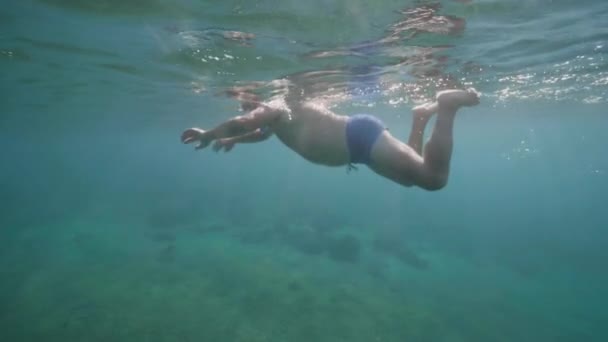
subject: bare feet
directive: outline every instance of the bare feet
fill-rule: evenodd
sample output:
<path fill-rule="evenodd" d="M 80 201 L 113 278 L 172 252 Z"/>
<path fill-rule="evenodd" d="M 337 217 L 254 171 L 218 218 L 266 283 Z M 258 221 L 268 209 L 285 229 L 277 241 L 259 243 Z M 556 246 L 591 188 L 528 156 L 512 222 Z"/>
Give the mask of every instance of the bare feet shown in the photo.
<path fill-rule="evenodd" d="M 470 88 L 466 90 L 447 90 L 437 93 L 437 102 L 440 107 L 449 107 L 453 109 L 456 109 L 463 106 L 473 106 L 479 104 L 480 93 L 473 89 L 474 88 Z"/>
<path fill-rule="evenodd" d="M 189 144 L 198 141 L 198 143 L 195 147 L 195 149 L 202 149 L 208 146 L 212 139 L 205 131 L 199 128 L 191 128 L 184 131 L 181 136 L 181 141 L 185 144 Z"/>

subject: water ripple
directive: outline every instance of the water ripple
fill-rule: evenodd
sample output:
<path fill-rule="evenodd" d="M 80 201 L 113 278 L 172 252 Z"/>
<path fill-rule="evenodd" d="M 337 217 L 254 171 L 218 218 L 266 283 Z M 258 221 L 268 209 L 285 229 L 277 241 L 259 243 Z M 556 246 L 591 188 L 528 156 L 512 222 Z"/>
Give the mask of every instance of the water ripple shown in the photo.
<path fill-rule="evenodd" d="M 32 30 L 0 40 L 0 61 L 31 62 L 38 57 L 38 51 L 51 51 L 65 56 L 64 60 L 75 58 L 100 69 L 157 83 L 181 82 L 195 93 L 215 93 L 233 85 L 246 86 L 261 94 L 281 93 L 276 84 L 294 86 L 310 97 L 324 98 L 336 102 L 350 100 L 365 106 L 380 103 L 392 105 L 429 100 L 438 89 L 474 86 L 498 101 L 525 100 L 561 100 L 588 103 L 606 103 L 608 99 L 605 88 L 608 83 L 608 3 L 584 0 L 575 4 L 564 0 L 552 1 L 551 11 L 539 11 L 542 1 L 525 2 L 489 0 L 485 1 L 413 1 L 402 3 L 387 0 L 371 3 L 363 1 L 315 1 L 310 4 L 288 2 L 279 4 L 262 1 L 252 3 L 226 2 L 221 5 L 183 1 L 154 0 L 102 1 L 36 0 L 59 10 L 77 10 L 82 12 L 81 23 L 88 23 L 93 14 L 99 28 L 109 24 L 115 37 L 91 46 L 91 30 L 82 33 L 50 37 Z M 124 15 L 153 15 L 155 19 L 136 20 L 129 18 L 104 22 L 109 14 Z M 71 13 L 70 23 L 74 24 L 78 14 Z M 16 15 L 8 11 L 1 17 L 12 18 Z M 52 32 L 62 32 L 55 25 Z M 48 66 L 59 61 L 50 59 Z"/>

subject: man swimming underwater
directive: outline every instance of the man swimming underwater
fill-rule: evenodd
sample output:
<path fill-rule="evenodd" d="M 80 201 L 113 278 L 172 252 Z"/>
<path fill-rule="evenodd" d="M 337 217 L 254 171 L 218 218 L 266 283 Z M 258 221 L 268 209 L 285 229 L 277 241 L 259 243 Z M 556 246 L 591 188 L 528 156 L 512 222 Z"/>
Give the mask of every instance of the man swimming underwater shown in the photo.
<path fill-rule="evenodd" d="M 380 120 L 370 115 L 362 114 L 351 116 L 337 115 L 320 104 L 313 101 L 304 101 L 288 96 L 282 99 L 268 102 L 261 102 L 252 94 L 235 90 L 228 93 L 239 100 L 246 114 L 234 117 L 210 130 L 191 128 L 184 131 L 180 140 L 186 144 L 197 142 L 196 149 L 203 149 L 214 141 L 213 150 L 229 151 L 238 143 L 253 143 L 266 140 L 274 133 L 286 145 L 306 159 L 314 163 L 330 166 L 341 166 L 355 164 L 365 164 L 378 174 L 404 186 L 415 186 L 432 191 L 442 189 L 447 184 L 453 143 L 453 125 L 457 110 L 463 106 L 473 106 L 479 104 L 479 93 L 471 88 L 467 90 L 446 90 L 438 93 L 435 102 L 413 108 L 413 124 L 407 144 L 392 136 Z M 423 134 L 428 121 L 436 112 L 437 117 L 431 137 L 423 147 Z"/>

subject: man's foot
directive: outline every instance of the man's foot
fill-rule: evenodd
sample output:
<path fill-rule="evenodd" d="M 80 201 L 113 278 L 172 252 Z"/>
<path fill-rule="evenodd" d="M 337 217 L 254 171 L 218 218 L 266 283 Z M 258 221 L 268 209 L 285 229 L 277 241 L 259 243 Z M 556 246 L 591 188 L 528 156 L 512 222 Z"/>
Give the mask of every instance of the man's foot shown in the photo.
<path fill-rule="evenodd" d="M 184 131 L 181 136 L 181 141 L 185 144 L 189 144 L 198 141 L 198 143 L 195 147 L 195 149 L 202 149 L 208 146 L 213 139 L 209 136 L 208 132 L 203 130 L 199 128 L 191 128 Z"/>
<path fill-rule="evenodd" d="M 479 104 L 480 93 L 473 89 L 474 88 L 470 88 L 466 90 L 447 90 L 437 93 L 437 101 L 440 107 L 449 107 L 455 109 L 464 106 L 473 106 Z"/>
<path fill-rule="evenodd" d="M 436 113 L 438 108 L 437 102 L 433 102 L 435 103 L 428 103 L 417 106 L 412 109 L 413 115 L 415 121 L 428 122 L 428 121 L 432 116 L 432 115 Z"/>

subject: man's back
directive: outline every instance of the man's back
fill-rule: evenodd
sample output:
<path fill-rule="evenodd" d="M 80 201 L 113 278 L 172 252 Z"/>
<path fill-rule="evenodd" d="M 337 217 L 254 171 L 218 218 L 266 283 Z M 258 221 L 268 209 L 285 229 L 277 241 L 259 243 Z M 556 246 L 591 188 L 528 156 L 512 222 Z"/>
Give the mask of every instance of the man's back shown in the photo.
<path fill-rule="evenodd" d="M 272 127 L 278 138 L 286 145 L 306 159 L 314 163 L 332 166 L 341 166 L 349 163 L 349 154 L 346 142 L 346 127 L 347 117 L 337 115 L 320 105 L 312 102 L 305 102 L 301 104 L 297 103 L 288 104 L 290 111 L 283 112 L 279 119 Z"/>

